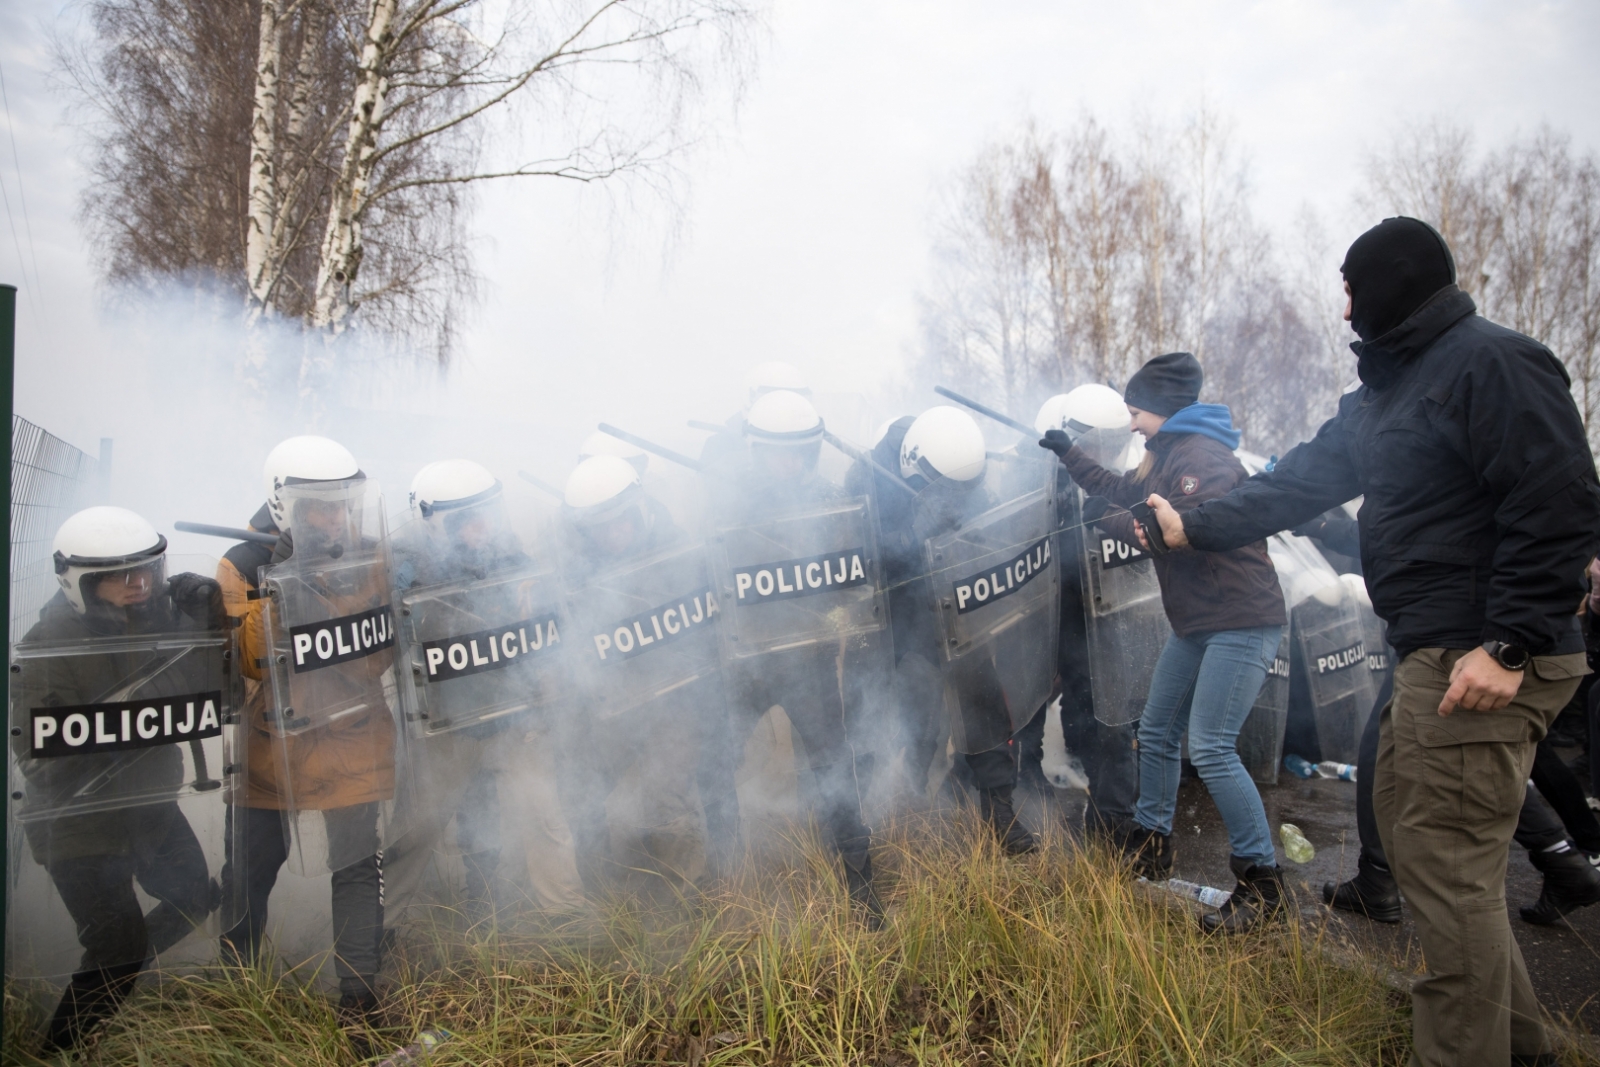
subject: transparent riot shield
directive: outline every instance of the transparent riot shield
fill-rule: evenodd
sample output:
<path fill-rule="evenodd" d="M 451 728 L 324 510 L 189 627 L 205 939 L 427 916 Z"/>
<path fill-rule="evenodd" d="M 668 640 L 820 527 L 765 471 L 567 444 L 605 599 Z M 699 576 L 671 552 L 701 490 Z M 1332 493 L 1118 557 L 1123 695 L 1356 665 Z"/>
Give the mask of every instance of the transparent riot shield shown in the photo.
<path fill-rule="evenodd" d="M 1269 539 L 1268 546 L 1289 606 L 1293 679 L 1290 699 L 1302 693 L 1315 724 L 1322 759 L 1354 763 L 1360 734 L 1375 698 L 1374 678 L 1367 662 L 1366 629 L 1357 597 L 1313 546 L 1297 535 L 1279 534 Z"/>
<path fill-rule="evenodd" d="M 399 738 L 400 700 L 396 676 L 396 622 L 391 600 L 390 560 L 376 487 L 368 487 L 363 498 L 342 503 L 350 517 L 342 536 L 311 551 L 297 534 L 293 556 L 262 571 L 271 705 L 263 718 L 276 747 L 276 784 L 292 830 L 290 864 L 300 874 L 338 870 L 371 856 L 396 832 L 393 818 Z M 252 785 L 263 769 L 251 768 Z"/>
<path fill-rule="evenodd" d="M 1037 489 L 976 516 L 952 532 L 929 541 L 925 546 L 929 583 L 937 619 L 948 698 L 953 703 L 952 734 L 961 751 L 975 753 L 996 748 L 1030 720 L 1048 698 L 1055 678 L 1059 624 L 1060 571 L 1055 549 L 1055 501 L 1050 489 Z"/>
<path fill-rule="evenodd" d="M 1244 766 L 1256 783 L 1266 785 L 1277 784 L 1282 759 L 1289 700 L 1291 665 L 1289 637 L 1286 631 L 1257 699 L 1239 733 L 1236 747 Z"/>
<path fill-rule="evenodd" d="M 560 590 L 553 574 L 524 571 L 485 579 L 408 590 L 398 598 L 399 624 L 410 681 L 407 720 L 412 736 L 418 738 L 471 727 L 548 705 L 556 696 L 561 676 L 559 658 L 567 628 Z"/>
<path fill-rule="evenodd" d="M 1357 717 L 1356 732 L 1358 741 L 1372 715 L 1378 712 L 1376 701 L 1392 678 L 1394 667 L 1394 653 L 1387 641 L 1387 626 L 1376 615 L 1362 577 L 1354 574 L 1341 575 L 1341 580 L 1356 603 L 1362 622 L 1367 664 L 1374 704 L 1368 712 Z"/>
<path fill-rule="evenodd" d="M 14 829 L 8 869 L 6 978 L 59 979 L 78 970 L 135 966 L 157 956 L 172 964 L 182 943 L 197 946 L 201 958 L 212 952 L 204 936 L 192 936 L 217 908 L 225 839 L 223 733 L 229 729 L 237 695 L 229 637 L 218 631 L 183 630 L 174 616 L 174 632 L 120 637 L 37 638 L 49 619 L 13 649 L 11 663 L 9 785 Z"/>
<path fill-rule="evenodd" d="M 864 498 L 841 504 L 753 523 L 720 527 L 712 537 L 711 554 L 718 598 L 725 611 L 719 628 L 726 657 L 733 661 L 880 632 L 887 626 L 888 615 L 870 505 Z"/>
<path fill-rule="evenodd" d="M 677 546 L 595 577 L 567 600 L 573 647 L 567 659 L 568 676 L 586 714 L 607 719 L 718 673 L 720 662 L 717 629 L 722 612 L 720 597 L 712 579 L 705 545 L 695 543 Z"/>

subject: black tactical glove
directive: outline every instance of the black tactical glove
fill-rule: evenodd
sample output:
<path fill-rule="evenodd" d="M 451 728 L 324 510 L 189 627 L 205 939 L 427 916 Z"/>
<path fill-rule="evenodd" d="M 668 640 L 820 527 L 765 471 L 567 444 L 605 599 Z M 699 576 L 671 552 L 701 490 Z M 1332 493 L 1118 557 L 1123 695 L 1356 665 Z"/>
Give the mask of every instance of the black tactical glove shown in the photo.
<path fill-rule="evenodd" d="M 1320 539 L 1326 534 L 1327 521 L 1326 516 L 1322 515 L 1291 529 L 1289 532 L 1303 537 Z"/>
<path fill-rule="evenodd" d="M 1107 513 L 1113 510 L 1117 510 L 1113 504 L 1107 498 L 1098 496 L 1090 496 L 1085 498 L 1082 510 L 1084 520 L 1089 523 L 1099 522 Z"/>
<path fill-rule="evenodd" d="M 1074 445 L 1074 439 L 1061 429 L 1052 429 L 1045 432 L 1044 437 L 1038 442 L 1041 447 L 1051 451 L 1064 458 Z"/>
<path fill-rule="evenodd" d="M 221 586 L 216 580 L 193 573 L 186 572 L 170 577 L 169 582 L 169 592 L 175 609 L 210 629 L 224 629 L 226 614 Z"/>

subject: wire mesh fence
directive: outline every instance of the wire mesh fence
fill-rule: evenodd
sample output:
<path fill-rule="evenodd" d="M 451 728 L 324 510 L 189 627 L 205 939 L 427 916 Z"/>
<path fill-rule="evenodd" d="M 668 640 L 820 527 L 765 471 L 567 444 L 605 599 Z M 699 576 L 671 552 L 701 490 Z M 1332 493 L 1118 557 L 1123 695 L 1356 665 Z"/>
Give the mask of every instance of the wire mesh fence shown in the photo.
<path fill-rule="evenodd" d="M 13 415 L 12 448 L 11 571 L 10 627 L 13 640 L 19 639 L 57 587 L 52 560 L 51 540 L 61 523 L 75 511 L 94 502 L 100 473 L 98 460 L 25 419 Z"/>

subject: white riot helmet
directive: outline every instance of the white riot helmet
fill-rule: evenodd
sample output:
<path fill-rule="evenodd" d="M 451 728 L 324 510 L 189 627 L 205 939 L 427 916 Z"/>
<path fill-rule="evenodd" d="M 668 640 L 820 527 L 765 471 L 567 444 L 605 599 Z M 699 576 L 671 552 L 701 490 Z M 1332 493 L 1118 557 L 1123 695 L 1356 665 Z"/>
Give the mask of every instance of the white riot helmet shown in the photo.
<path fill-rule="evenodd" d="M 789 363 L 778 361 L 769 361 L 756 366 L 745 376 L 749 400 L 752 403 L 764 394 L 778 390 L 785 390 L 809 397 L 811 390 L 800 372 Z"/>
<path fill-rule="evenodd" d="M 763 394 L 754 401 L 745 418 L 743 432 L 750 445 L 752 460 L 763 473 L 784 480 L 803 476 L 816 468 L 825 431 L 824 422 L 809 399 L 799 393 L 788 390 L 775 390 Z"/>
<path fill-rule="evenodd" d="M 954 407 L 941 405 L 931 408 L 916 418 L 906 432 L 900 447 L 900 467 L 902 476 L 908 479 L 919 474 L 930 482 L 945 479 L 955 482 L 971 482 L 984 474 L 988 452 L 982 433 L 975 420 L 966 412 Z"/>
<path fill-rule="evenodd" d="M 444 460 L 429 464 L 421 469 L 413 479 L 410 492 L 410 503 L 425 521 L 449 513 L 477 507 L 499 499 L 502 493 L 502 485 L 485 467 L 471 460 Z"/>
<path fill-rule="evenodd" d="M 1042 434 L 1051 429 L 1066 431 L 1075 438 L 1090 429 L 1126 429 L 1131 421 L 1128 410 L 1120 394 L 1108 386 L 1092 383 L 1079 386 L 1068 392 L 1051 397 L 1041 406 L 1035 421 L 1035 428 Z"/>
<path fill-rule="evenodd" d="M 96 584 L 120 571 L 128 584 L 147 581 L 152 592 L 159 592 L 165 584 L 165 554 L 168 542 L 147 520 L 127 509 L 98 505 L 78 512 L 67 519 L 57 532 L 53 543 L 55 572 L 64 594 L 78 615 L 87 614 Z"/>
<path fill-rule="evenodd" d="M 602 431 L 595 431 L 585 438 L 579 449 L 579 461 L 598 455 L 609 455 L 624 459 L 636 468 L 642 477 L 647 471 L 649 460 L 649 454 L 637 447 Z"/>
<path fill-rule="evenodd" d="M 279 530 L 291 529 L 291 519 L 282 492 L 284 486 L 318 482 L 353 482 L 365 478 L 350 450 L 328 438 L 312 435 L 290 437 L 278 445 L 268 454 L 263 471 L 267 492 L 267 507 Z"/>
<path fill-rule="evenodd" d="M 581 461 L 569 476 L 563 493 L 565 509 L 574 520 L 583 525 L 597 524 L 618 516 L 631 507 L 637 505 L 642 494 L 641 481 L 638 471 L 624 459 L 610 455 L 597 455 Z"/>

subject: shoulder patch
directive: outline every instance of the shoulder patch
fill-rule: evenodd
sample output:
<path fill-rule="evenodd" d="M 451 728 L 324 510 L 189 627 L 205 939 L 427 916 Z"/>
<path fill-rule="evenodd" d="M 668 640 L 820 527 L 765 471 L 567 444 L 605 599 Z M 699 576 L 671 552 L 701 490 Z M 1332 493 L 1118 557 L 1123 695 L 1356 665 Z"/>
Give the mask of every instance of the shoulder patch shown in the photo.
<path fill-rule="evenodd" d="M 1199 479 L 1195 476 L 1186 474 L 1180 477 L 1180 489 L 1186 495 L 1191 495 L 1196 492 L 1199 486 Z"/>

